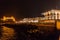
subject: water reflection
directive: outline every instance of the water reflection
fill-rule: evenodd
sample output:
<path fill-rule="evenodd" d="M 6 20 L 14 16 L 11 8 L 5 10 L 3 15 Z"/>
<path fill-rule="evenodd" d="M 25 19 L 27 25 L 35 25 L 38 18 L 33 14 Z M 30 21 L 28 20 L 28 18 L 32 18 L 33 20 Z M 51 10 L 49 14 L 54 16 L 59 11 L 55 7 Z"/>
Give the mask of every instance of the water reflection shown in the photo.
<path fill-rule="evenodd" d="M 1 26 L 1 32 L 2 34 L 0 40 L 60 40 L 59 38 L 59 34 L 56 29 L 57 28 L 49 27 L 38 27 L 34 25 L 33 26 L 31 25 L 27 25 L 23 24 L 25 25 L 17 25 L 19 26 L 15 25 L 12 27 L 9 25 L 11 27 L 5 26 Z"/>
<path fill-rule="evenodd" d="M 15 38 L 15 30 L 13 28 L 9 28 L 5 26 L 1 26 L 2 29 L 1 30 L 2 35 L 0 40 L 14 40 Z"/>

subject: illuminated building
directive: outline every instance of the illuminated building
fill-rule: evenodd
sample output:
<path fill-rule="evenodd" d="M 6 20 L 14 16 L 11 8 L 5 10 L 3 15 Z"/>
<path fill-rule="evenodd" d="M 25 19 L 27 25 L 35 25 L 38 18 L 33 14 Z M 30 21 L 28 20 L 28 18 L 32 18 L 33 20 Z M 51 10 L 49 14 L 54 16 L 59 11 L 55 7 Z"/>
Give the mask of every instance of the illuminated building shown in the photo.
<path fill-rule="evenodd" d="M 45 23 L 52 22 L 56 22 L 53 20 L 60 20 L 60 10 L 52 10 L 48 11 L 41 14 L 45 16 L 44 17 L 40 17 L 30 18 L 25 18 L 17 22 L 18 23 L 36 23 L 41 22 Z"/>
<path fill-rule="evenodd" d="M 25 19 L 15 22 L 18 23 L 38 23 L 39 19 L 40 18 L 23 18 Z"/>
<path fill-rule="evenodd" d="M 15 18 L 13 16 L 9 17 L 3 16 L 4 17 L 0 20 L 2 20 L 6 23 L 7 21 L 7 23 L 11 23 L 16 22 Z"/>
<path fill-rule="evenodd" d="M 60 10 L 51 10 L 43 13 L 45 19 L 59 19 L 60 21 Z"/>

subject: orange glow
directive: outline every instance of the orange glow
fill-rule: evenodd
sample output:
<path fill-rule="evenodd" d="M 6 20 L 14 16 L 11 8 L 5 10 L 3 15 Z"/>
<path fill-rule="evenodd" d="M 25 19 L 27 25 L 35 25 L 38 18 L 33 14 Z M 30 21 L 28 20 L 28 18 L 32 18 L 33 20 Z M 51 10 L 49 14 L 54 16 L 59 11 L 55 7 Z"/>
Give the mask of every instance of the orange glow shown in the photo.
<path fill-rule="evenodd" d="M 60 21 L 57 21 L 57 22 L 56 26 L 59 31 L 60 29 Z"/>
<path fill-rule="evenodd" d="M 13 16 L 9 17 L 3 16 L 3 21 L 6 21 L 8 19 L 13 19 L 11 20 L 16 21 L 14 17 Z"/>
<path fill-rule="evenodd" d="M 0 40 L 9 40 L 10 39 L 11 40 L 16 38 L 13 36 L 15 36 L 15 32 L 13 28 L 9 28 L 5 26 L 2 26 L 2 35 Z"/>
<path fill-rule="evenodd" d="M 6 19 L 6 17 L 4 15 L 3 18 L 4 22 Z"/>

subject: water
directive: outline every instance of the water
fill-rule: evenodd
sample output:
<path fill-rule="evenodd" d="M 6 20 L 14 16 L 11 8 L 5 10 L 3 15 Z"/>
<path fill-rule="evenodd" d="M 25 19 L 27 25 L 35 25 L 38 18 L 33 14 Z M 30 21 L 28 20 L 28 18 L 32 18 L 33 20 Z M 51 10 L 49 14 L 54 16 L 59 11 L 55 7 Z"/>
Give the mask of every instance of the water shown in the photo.
<path fill-rule="evenodd" d="M 60 40 L 60 38 L 59 33 L 54 34 L 53 35 L 51 31 L 51 33 L 48 37 L 47 34 L 50 32 L 46 33 L 43 33 L 45 32 L 41 31 L 36 33 L 28 33 L 25 27 L 26 26 L 21 26 L 20 28 L 20 26 L 13 28 L 5 26 L 1 26 L 1 32 L 2 34 L 0 40 Z M 42 34 L 39 32 L 43 32 Z M 29 27 L 31 27 L 30 25 Z M 21 27 L 22 27 L 22 28 L 21 29 Z M 33 29 L 33 28 L 32 27 L 32 29 Z M 46 35 L 46 36 L 45 37 L 45 35 Z"/>
<path fill-rule="evenodd" d="M 5 26 L 1 26 L 1 32 L 2 34 L 0 40 L 14 40 L 15 38 L 15 30 L 13 28 L 9 28 Z"/>

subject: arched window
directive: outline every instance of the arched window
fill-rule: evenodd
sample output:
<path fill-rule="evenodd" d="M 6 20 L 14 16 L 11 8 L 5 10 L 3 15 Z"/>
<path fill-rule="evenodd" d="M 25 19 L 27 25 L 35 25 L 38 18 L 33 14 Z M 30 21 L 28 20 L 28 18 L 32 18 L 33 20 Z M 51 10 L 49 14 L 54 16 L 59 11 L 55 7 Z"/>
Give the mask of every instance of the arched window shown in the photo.
<path fill-rule="evenodd" d="M 48 18 L 47 18 L 49 21 L 49 12 L 48 14 Z"/>
<path fill-rule="evenodd" d="M 53 15 L 55 21 L 56 18 L 56 13 L 54 11 Z"/>
<path fill-rule="evenodd" d="M 57 13 L 57 19 L 59 19 L 59 13 Z"/>

